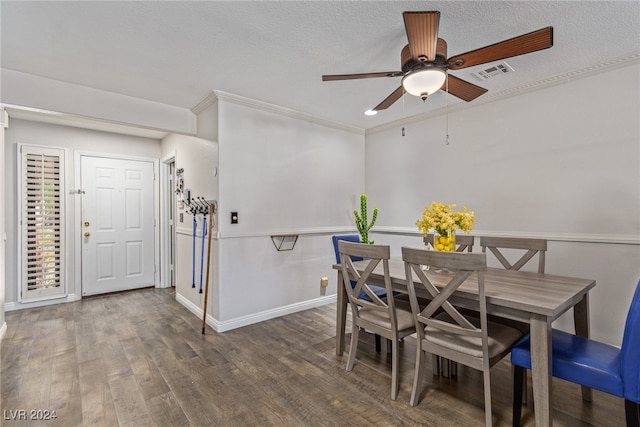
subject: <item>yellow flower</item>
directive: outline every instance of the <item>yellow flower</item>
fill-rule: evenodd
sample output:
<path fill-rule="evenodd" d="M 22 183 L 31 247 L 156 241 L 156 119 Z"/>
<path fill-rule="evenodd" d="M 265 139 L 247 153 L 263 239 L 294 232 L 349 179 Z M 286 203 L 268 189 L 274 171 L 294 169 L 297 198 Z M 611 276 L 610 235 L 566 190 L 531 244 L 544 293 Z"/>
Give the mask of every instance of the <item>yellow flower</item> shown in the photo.
<path fill-rule="evenodd" d="M 433 201 L 431 206 L 426 206 L 423 212 L 422 218 L 417 220 L 416 224 L 419 230 L 426 236 L 432 229 L 442 236 L 449 236 L 454 230 L 459 229 L 467 233 L 472 230 L 475 220 L 474 211 L 469 211 L 465 206 L 459 212 L 453 212 L 457 205 L 453 204 L 447 205 Z"/>

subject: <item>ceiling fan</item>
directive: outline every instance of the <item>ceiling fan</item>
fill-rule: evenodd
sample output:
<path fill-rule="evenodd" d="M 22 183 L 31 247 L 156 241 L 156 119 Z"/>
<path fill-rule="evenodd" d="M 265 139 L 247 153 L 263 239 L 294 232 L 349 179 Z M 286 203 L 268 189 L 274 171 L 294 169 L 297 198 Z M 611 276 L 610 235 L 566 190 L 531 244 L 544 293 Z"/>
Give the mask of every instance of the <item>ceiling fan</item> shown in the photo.
<path fill-rule="evenodd" d="M 553 47 L 553 26 L 544 28 L 468 52 L 447 58 L 447 42 L 438 37 L 440 11 L 419 12 L 407 11 L 403 14 L 408 43 L 401 51 L 401 71 L 393 71 L 355 74 L 323 75 L 322 81 L 346 80 L 381 77 L 402 77 L 401 85 L 371 111 L 385 110 L 401 98 L 404 92 L 421 97 L 424 101 L 430 95 L 441 89 L 465 101 L 470 102 L 488 90 L 449 74 L 448 70 L 457 70 L 525 54 Z"/>

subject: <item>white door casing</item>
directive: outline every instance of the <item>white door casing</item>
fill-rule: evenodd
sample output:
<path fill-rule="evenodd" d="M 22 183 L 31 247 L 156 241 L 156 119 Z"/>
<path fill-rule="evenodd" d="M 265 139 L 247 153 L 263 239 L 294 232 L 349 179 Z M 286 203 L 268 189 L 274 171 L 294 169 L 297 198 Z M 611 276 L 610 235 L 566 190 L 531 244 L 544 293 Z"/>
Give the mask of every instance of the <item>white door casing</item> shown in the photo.
<path fill-rule="evenodd" d="M 154 164 L 150 161 L 130 160 L 82 155 L 80 158 L 82 195 L 81 217 L 82 265 L 82 292 L 85 296 L 144 287 L 153 286 L 155 277 L 154 218 Z"/>

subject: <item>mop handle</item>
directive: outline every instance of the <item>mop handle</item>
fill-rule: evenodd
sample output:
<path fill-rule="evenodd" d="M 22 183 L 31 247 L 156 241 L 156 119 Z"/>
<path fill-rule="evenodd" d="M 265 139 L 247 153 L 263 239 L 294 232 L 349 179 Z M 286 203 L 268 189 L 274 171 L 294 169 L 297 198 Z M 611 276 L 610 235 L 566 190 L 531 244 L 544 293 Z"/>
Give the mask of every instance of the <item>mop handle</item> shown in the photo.
<path fill-rule="evenodd" d="M 211 237 L 213 233 L 214 221 L 214 213 L 215 211 L 214 204 L 209 204 L 210 222 L 209 229 L 208 244 L 208 248 L 206 274 L 206 279 L 204 301 L 203 311 L 202 332 L 203 336 L 205 333 L 206 322 L 207 304 L 208 298 L 209 284 L 210 272 L 209 274 L 210 266 L 210 261 L 212 249 L 211 246 Z"/>
<path fill-rule="evenodd" d="M 200 271 L 200 282 L 199 293 L 202 293 L 203 283 L 203 273 L 204 261 L 205 243 L 205 239 L 207 232 L 206 226 L 207 222 L 206 214 L 203 219 L 202 236 L 202 249 Z"/>
<path fill-rule="evenodd" d="M 192 288 L 195 288 L 195 281 L 196 255 L 196 242 L 197 224 L 197 220 L 194 212 L 193 221 L 192 246 Z"/>

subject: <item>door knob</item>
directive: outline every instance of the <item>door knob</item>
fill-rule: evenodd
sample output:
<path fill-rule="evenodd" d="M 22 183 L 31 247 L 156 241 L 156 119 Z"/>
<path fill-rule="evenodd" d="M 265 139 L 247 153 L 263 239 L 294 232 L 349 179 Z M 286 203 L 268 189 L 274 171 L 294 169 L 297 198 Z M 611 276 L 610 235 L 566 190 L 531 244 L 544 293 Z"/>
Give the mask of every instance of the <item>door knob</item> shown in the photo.
<path fill-rule="evenodd" d="M 89 227 L 90 225 L 91 224 L 87 221 L 85 221 L 84 224 L 85 227 Z"/>
<path fill-rule="evenodd" d="M 90 233 L 89 232 L 85 232 L 84 235 L 84 237 L 89 237 L 90 235 Z"/>

